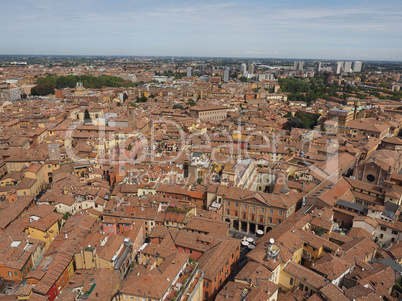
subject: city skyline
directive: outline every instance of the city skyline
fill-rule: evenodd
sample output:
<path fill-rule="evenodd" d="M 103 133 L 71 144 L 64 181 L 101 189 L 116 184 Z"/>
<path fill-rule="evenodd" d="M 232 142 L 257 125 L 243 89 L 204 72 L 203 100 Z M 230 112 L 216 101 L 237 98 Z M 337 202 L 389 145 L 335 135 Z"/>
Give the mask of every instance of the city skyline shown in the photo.
<path fill-rule="evenodd" d="M 287 1 L 229 1 L 217 3 L 210 1 L 192 4 L 181 1 L 168 2 L 154 1 L 143 2 L 126 0 L 114 1 L 104 0 L 99 2 L 90 0 L 61 3 L 44 0 L 34 2 L 22 0 L 3 4 L 0 21 L 1 27 L 8 29 L 0 33 L 0 38 L 3 42 L 0 48 L 0 54 L 43 55 L 99 55 L 219 57 L 348 60 L 381 60 L 398 61 L 402 60 L 401 48 L 402 42 L 395 38 L 402 25 L 401 11 L 402 3 L 395 1 L 374 2 L 360 1 L 330 3 Z"/>

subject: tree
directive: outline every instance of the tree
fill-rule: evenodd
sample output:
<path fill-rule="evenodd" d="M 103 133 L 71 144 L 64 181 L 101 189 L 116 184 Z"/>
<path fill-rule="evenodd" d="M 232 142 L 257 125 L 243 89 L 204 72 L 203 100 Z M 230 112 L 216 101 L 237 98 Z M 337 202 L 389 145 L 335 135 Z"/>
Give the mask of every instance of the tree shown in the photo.
<path fill-rule="evenodd" d="M 73 215 L 69 212 L 65 212 L 63 215 L 63 219 L 66 220 Z"/>
<path fill-rule="evenodd" d="M 300 119 L 299 119 L 296 117 L 289 117 L 287 121 L 284 126 L 285 129 L 290 131 L 293 128 L 303 128 L 303 124 Z"/>
<path fill-rule="evenodd" d="M 56 88 L 59 89 L 67 88 L 69 87 L 69 83 L 68 82 L 67 77 L 61 76 L 58 79 L 57 77 L 56 84 Z"/>
<path fill-rule="evenodd" d="M 54 76 L 49 74 L 47 77 L 41 77 L 37 79 L 37 84 L 39 85 L 47 83 L 51 84 L 54 88 L 60 89 L 69 88 L 74 88 L 78 82 L 82 83 L 84 87 L 89 88 L 94 88 L 98 89 L 104 87 L 121 87 L 133 85 L 130 81 L 127 81 L 120 77 L 109 76 L 107 75 L 102 75 L 98 77 L 91 75 L 83 75 L 77 76 L 73 75 L 63 76 Z"/>
<path fill-rule="evenodd" d="M 178 104 L 174 104 L 173 107 L 173 109 L 182 109 L 183 111 L 184 107 L 183 106 Z"/>
<path fill-rule="evenodd" d="M 88 109 L 85 109 L 84 118 L 85 121 L 91 121 L 91 119 Z"/>
<path fill-rule="evenodd" d="M 187 101 L 187 105 L 191 106 L 195 106 L 196 105 L 196 101 L 195 103 L 192 99 L 190 99 Z"/>
<path fill-rule="evenodd" d="M 297 112 L 294 117 L 289 117 L 287 121 L 284 126 L 285 129 L 290 130 L 295 127 L 296 128 L 303 128 L 310 129 L 314 128 L 317 124 L 317 120 L 319 119 L 320 115 L 318 114 L 306 114 L 299 112 Z"/>
<path fill-rule="evenodd" d="M 148 100 L 146 96 L 141 96 L 143 97 L 137 97 L 137 102 L 142 103 L 149 101 Z"/>
<path fill-rule="evenodd" d="M 38 84 L 31 89 L 31 94 L 33 95 L 46 96 L 44 95 L 54 94 L 54 86 L 51 84 L 53 83 L 45 82 L 41 84 Z"/>

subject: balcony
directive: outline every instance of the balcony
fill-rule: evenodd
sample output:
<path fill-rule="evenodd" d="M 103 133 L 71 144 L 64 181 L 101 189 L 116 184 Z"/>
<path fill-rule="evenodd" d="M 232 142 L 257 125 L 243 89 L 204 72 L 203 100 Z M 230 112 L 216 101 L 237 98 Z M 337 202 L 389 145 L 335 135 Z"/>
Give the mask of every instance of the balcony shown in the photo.
<path fill-rule="evenodd" d="M 185 268 L 181 276 L 177 279 L 176 283 L 172 286 L 172 290 L 166 298 L 166 300 L 173 300 L 177 301 L 182 300 L 188 300 L 185 298 L 189 295 L 189 290 L 192 289 L 193 280 L 197 278 L 195 277 L 199 274 L 198 271 L 199 271 L 198 262 L 193 261 L 188 264 Z"/>

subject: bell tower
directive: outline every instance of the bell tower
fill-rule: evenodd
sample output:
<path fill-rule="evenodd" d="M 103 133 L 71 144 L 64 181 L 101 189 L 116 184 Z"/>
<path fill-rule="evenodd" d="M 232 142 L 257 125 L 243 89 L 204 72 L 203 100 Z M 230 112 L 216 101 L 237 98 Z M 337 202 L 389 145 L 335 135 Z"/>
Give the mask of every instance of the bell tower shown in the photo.
<path fill-rule="evenodd" d="M 358 113 L 357 111 L 359 107 L 361 104 L 359 100 L 355 100 L 354 103 L 354 115 L 353 120 L 356 120 L 357 118 L 357 113 Z"/>
<path fill-rule="evenodd" d="M 128 127 L 132 129 L 135 129 L 135 112 L 134 107 L 129 106 L 128 109 Z"/>

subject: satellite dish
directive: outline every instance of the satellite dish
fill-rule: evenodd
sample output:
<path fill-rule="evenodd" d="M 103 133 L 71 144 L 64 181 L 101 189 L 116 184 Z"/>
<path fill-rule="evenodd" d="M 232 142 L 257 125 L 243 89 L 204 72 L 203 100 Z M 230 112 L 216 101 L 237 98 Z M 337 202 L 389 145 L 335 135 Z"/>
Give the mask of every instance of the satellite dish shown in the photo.
<path fill-rule="evenodd" d="M 274 244 L 274 239 L 273 238 L 269 238 L 271 239 L 269 240 L 270 244 Z"/>

